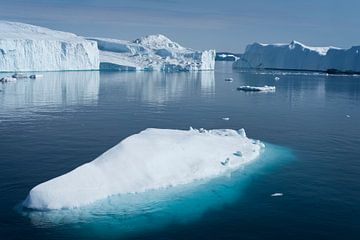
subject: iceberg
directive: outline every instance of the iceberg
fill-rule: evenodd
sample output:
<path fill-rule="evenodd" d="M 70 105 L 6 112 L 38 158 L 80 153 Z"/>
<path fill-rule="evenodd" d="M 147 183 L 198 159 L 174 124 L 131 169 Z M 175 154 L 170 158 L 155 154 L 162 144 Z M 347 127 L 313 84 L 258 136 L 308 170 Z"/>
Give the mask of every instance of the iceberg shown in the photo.
<path fill-rule="evenodd" d="M 0 40 L 0 72 L 27 71 L 52 71 L 75 70 L 99 70 L 99 52 L 96 41 L 90 41 L 71 33 L 52 30 L 45 28 L 22 23 L 4 21 L 0 21 L 0 29 L 1 33 Z"/>
<path fill-rule="evenodd" d="M 39 210 L 77 208 L 114 195 L 136 193 L 190 183 L 196 180 L 206 179 L 227 174 L 238 169 L 256 159 L 260 154 L 265 145 L 259 141 L 247 138 L 243 128 L 238 131 L 227 129 L 217 130 L 191 129 L 189 130 L 148 129 L 127 138 L 94 160 L 75 169 L 70 172 L 35 186 L 29 193 L 23 204 L 24 207 Z M 242 155 L 235 155 L 240 151 Z"/>
<path fill-rule="evenodd" d="M 87 39 L 96 41 L 100 50 L 100 70 L 134 71 L 141 70 L 144 71 L 166 71 L 170 72 L 179 71 L 197 71 L 214 70 L 215 66 L 215 50 L 198 51 L 186 48 L 171 40 L 163 35 L 160 34 L 156 35 L 151 35 L 131 41 L 113 39 L 99 38 L 89 38 Z"/>
<path fill-rule="evenodd" d="M 238 60 L 233 63 L 233 68 L 246 69 L 252 68 L 259 69 L 270 69 L 293 70 L 325 71 L 333 69 L 345 72 L 360 72 L 360 46 L 355 46 L 348 49 L 342 49 L 334 47 L 310 47 L 296 41 L 293 41 L 289 44 L 267 44 L 255 43 L 247 46 L 244 54 Z"/>

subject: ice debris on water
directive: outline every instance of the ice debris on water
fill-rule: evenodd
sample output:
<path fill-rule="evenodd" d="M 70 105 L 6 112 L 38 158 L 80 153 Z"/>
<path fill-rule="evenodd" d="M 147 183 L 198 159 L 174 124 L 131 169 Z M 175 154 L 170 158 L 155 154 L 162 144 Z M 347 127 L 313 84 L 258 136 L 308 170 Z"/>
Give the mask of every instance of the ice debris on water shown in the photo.
<path fill-rule="evenodd" d="M 13 77 L 9 76 L 7 76 L 2 78 L 1 77 L 0 82 L 4 83 L 9 82 L 16 82 L 17 79 Z"/>
<path fill-rule="evenodd" d="M 262 87 L 254 86 L 241 86 L 237 88 L 238 91 L 253 92 L 275 92 L 276 88 L 275 86 L 268 86 L 266 85 Z"/>
<path fill-rule="evenodd" d="M 29 76 L 30 79 L 34 79 L 43 78 L 43 75 L 41 74 L 34 74 Z"/>

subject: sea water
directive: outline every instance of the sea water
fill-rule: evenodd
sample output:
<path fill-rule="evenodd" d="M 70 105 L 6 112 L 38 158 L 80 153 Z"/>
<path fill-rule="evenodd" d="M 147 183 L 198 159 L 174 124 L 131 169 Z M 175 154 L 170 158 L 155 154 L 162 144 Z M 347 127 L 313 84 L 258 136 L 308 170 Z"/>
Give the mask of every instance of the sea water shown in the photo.
<path fill-rule="evenodd" d="M 360 78 L 355 76 L 329 76 L 322 74 L 308 74 L 272 72 L 245 72 L 233 71 L 229 63 L 217 63 L 216 72 L 185 73 L 115 72 L 73 72 L 45 73 L 42 79 L 28 79 L 0 85 L 0 239 L 59 239 L 90 238 L 179 239 L 240 239 L 357 239 L 360 234 L 359 228 L 360 218 L 360 184 L 358 177 L 360 166 Z M 19 207 L 31 188 L 40 183 L 67 172 L 80 165 L 93 159 L 126 137 L 149 127 L 187 129 L 191 126 L 197 128 L 245 128 L 249 137 L 265 141 L 267 146 L 263 155 L 255 162 L 229 175 L 210 180 L 199 181 L 192 184 L 138 194 L 112 197 L 80 209 L 57 211 L 25 211 Z M 248 93 L 235 91 L 241 85 L 276 86 L 276 93 Z M 282 197 L 270 197 L 274 193 L 283 193 Z M 233 82 L 223 81 L 229 77 L 234 78 Z"/>

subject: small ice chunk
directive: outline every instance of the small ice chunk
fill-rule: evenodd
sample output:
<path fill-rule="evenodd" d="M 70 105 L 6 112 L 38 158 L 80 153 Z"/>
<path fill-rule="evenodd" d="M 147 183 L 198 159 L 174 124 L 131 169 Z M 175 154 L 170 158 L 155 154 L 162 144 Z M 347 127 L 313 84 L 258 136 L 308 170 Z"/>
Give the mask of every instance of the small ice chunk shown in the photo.
<path fill-rule="evenodd" d="M 347 119 L 348 118 L 352 117 L 350 115 L 346 115 Z"/>
<path fill-rule="evenodd" d="M 273 79 L 277 81 L 281 79 L 280 78 L 276 76 L 276 77 Z"/>
<path fill-rule="evenodd" d="M 268 86 L 266 85 L 262 87 L 252 86 L 241 86 L 237 88 L 238 91 L 253 92 L 275 92 L 276 88 L 275 86 Z"/>
<path fill-rule="evenodd" d="M 30 75 L 29 78 L 34 79 L 42 78 L 44 76 L 41 74 L 32 74 L 34 75 Z"/>
<path fill-rule="evenodd" d="M 11 76 L 7 76 L 2 78 L 1 77 L 0 82 L 4 83 L 9 82 L 15 82 L 17 79 Z"/>
<path fill-rule="evenodd" d="M 283 196 L 283 193 L 277 192 L 279 193 L 275 193 L 271 194 L 271 197 L 279 197 Z"/>
<path fill-rule="evenodd" d="M 11 76 L 14 78 L 18 78 L 16 79 L 21 78 L 27 78 L 29 77 L 25 74 L 21 73 L 16 73 Z"/>
<path fill-rule="evenodd" d="M 227 121 L 231 120 L 230 119 L 229 117 L 223 117 L 222 120 Z"/>

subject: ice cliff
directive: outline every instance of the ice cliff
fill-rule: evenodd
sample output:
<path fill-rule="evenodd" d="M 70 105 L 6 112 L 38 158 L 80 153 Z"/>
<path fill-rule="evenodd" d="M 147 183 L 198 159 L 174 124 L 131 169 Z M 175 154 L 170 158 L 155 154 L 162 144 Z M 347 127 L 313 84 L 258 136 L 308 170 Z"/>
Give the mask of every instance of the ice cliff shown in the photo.
<path fill-rule="evenodd" d="M 91 162 L 85 164 L 65 174 L 38 185 L 31 190 L 23 205 L 28 208 L 43 210 L 48 209 L 57 209 L 78 207 L 117 194 L 124 194 L 135 193 L 189 183 L 196 180 L 214 177 L 234 171 L 257 158 L 265 145 L 259 141 L 247 138 L 244 130 L 197 130 L 193 129 L 187 130 L 148 129 L 137 134 L 130 136 Z"/>
<path fill-rule="evenodd" d="M 137 39 L 133 41 L 99 38 L 89 38 L 87 39 L 97 41 L 100 51 L 100 69 L 105 70 L 113 70 L 126 71 L 130 70 L 165 71 L 193 71 L 214 70 L 215 66 L 215 50 L 197 51 L 184 47 L 162 35 L 151 35 Z"/>
<path fill-rule="evenodd" d="M 20 23 L 4 21 L 0 21 L 0 29 L 1 33 L 0 40 L 0 72 L 13 71 L 48 71 L 71 70 L 95 70 L 99 69 L 99 53 L 96 41 L 90 41 L 71 33 L 56 31 L 41 27 Z"/>
<path fill-rule="evenodd" d="M 215 64 L 215 50 L 197 51 L 183 47 L 162 35 L 152 35 L 131 41 L 97 38 L 91 38 L 85 39 L 74 34 L 52 30 L 46 28 L 20 23 L 4 21 L 0 21 L 0 29 L 1 33 L 0 40 L 0 72 L 27 71 L 51 71 L 74 70 L 98 70 L 99 68 L 103 70 L 139 70 L 172 71 L 181 71 L 214 70 Z"/>
<path fill-rule="evenodd" d="M 310 70 L 325 71 L 329 69 L 336 69 L 342 71 L 351 71 L 360 72 L 360 46 L 355 46 L 349 49 L 342 49 L 334 47 L 310 47 L 295 41 L 293 41 L 289 44 L 265 44 L 255 43 L 247 46 L 245 53 L 233 65 L 234 68 L 249 68 L 272 69 Z"/>

